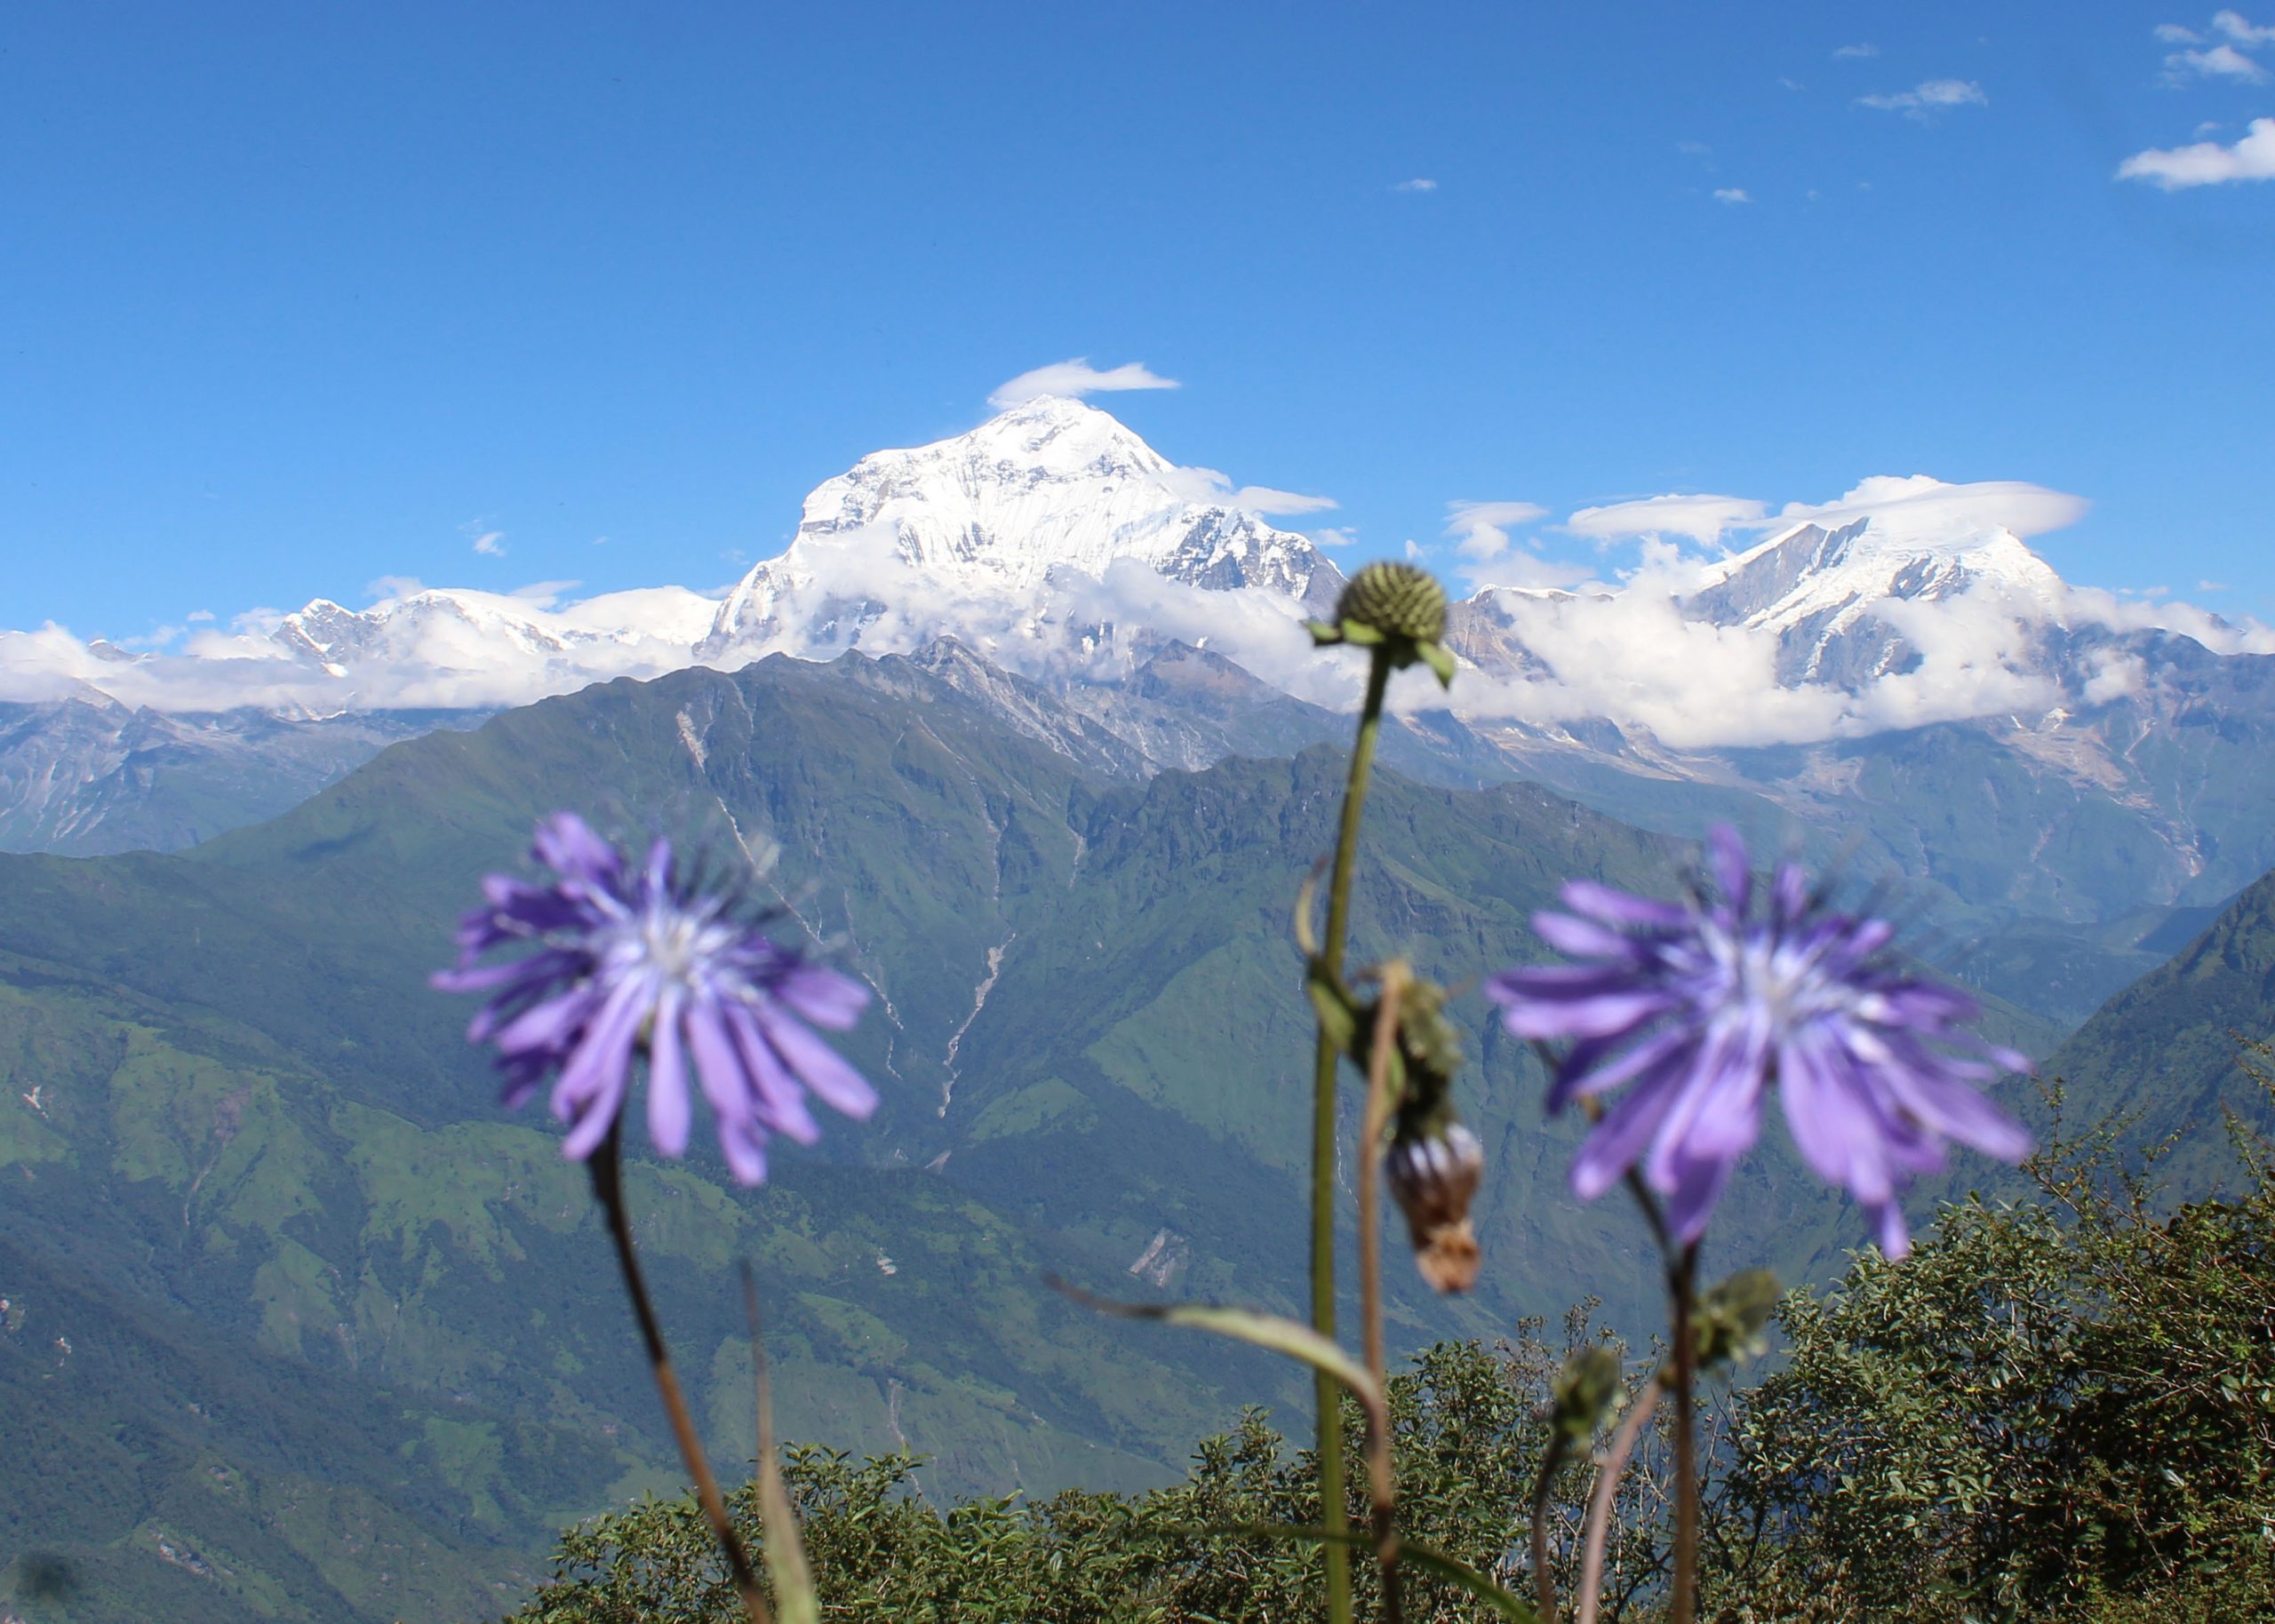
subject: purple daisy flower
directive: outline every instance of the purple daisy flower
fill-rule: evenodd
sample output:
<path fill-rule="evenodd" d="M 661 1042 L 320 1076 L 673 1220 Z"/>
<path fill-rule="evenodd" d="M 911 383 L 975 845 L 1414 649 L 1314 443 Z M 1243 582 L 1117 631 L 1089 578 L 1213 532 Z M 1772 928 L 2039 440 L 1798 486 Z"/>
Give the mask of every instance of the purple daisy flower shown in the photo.
<path fill-rule="evenodd" d="M 1873 1215 L 1882 1251 L 1900 1258 L 1910 1246 L 1897 1194 L 1914 1174 L 1940 1167 L 1946 1138 L 2013 1162 L 2029 1150 L 2027 1133 L 1975 1089 L 2002 1070 L 2030 1071 L 2030 1061 L 1962 1030 L 1980 1008 L 1958 990 L 1894 973 L 1881 956 L 1895 932 L 1887 922 L 1827 910 L 1798 865 L 1781 866 L 1760 910 L 1744 848 L 1734 831 L 1718 827 L 1710 837 L 1710 866 L 1722 900 L 1682 905 L 1640 898 L 1589 881 L 1570 881 L 1561 893 L 1571 913 L 1541 912 L 1534 926 L 1553 948 L 1588 963 L 1507 970 L 1487 983 L 1512 1034 L 1537 1040 L 1571 1040 L 1553 1080 L 1547 1108 L 1632 1084 L 1589 1135 L 1572 1167 L 1575 1193 L 1592 1200 L 1640 1163 L 1647 1183 L 1667 1198 L 1673 1231 L 1687 1245 L 1701 1237 L 1735 1161 L 1760 1135 L 1764 1094 L 1774 1080 L 1798 1149 L 1821 1178 L 1845 1186 Z"/>
<path fill-rule="evenodd" d="M 670 843 L 658 839 L 637 871 L 573 813 L 559 813 L 538 824 L 531 855 L 557 876 L 548 886 L 492 874 L 482 883 L 487 904 L 465 914 L 456 934 L 460 961 L 430 978 L 439 990 L 493 994 L 468 1028 L 469 1040 L 495 1042 L 507 1104 L 519 1104 L 556 1071 L 551 1110 L 570 1126 L 563 1154 L 583 1160 L 605 1140 L 626 1101 L 635 1050 L 647 1053 L 649 1134 L 659 1150 L 683 1155 L 690 1131 L 690 1065 L 712 1108 L 729 1167 L 746 1185 L 763 1181 L 765 1142 L 773 1133 L 809 1144 L 819 1136 L 804 1096 L 809 1092 L 848 1117 L 867 1118 L 878 1101 L 869 1084 L 807 1026 L 848 1030 L 869 999 L 866 988 L 779 945 L 731 917 L 721 900 L 677 887 Z M 492 947 L 527 944 L 538 951 L 500 963 L 478 962 Z"/>

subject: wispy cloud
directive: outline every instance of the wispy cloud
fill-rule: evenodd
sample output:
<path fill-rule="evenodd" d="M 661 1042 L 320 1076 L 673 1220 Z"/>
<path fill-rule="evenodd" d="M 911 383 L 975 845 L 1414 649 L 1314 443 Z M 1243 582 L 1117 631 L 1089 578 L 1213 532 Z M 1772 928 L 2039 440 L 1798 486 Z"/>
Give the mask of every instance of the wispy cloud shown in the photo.
<path fill-rule="evenodd" d="M 1315 545 L 1324 548 L 1339 548 L 1355 545 L 1358 538 L 1355 530 L 1350 528 L 1321 527 L 1307 533 L 1308 537 Z"/>
<path fill-rule="evenodd" d="M 1391 189 L 1403 193 L 1426 193 L 1433 192 L 1439 188 L 1439 182 L 1433 178 L 1418 177 L 1399 182 Z"/>
<path fill-rule="evenodd" d="M 2223 43 L 2204 50 L 2192 49 L 2168 55 L 2166 59 L 2168 81 L 2183 84 L 2192 78 L 2226 78 L 2251 84 L 2265 83 L 2270 76 L 2267 69 L 2230 44 Z"/>
<path fill-rule="evenodd" d="M 2214 27 L 2238 44 L 2251 46 L 2275 44 L 2275 25 L 2254 26 L 2232 8 L 2217 12 L 2213 20 Z"/>
<path fill-rule="evenodd" d="M 1728 496 L 1670 494 L 1579 509 L 1562 526 L 1567 532 L 1602 544 L 1646 537 L 1679 536 L 1707 545 L 1718 542 L 1726 532 L 1763 518 L 1768 510 L 1763 502 Z"/>
<path fill-rule="evenodd" d="M 1753 201 L 1747 191 L 1740 187 L 1723 187 L 1715 189 L 1712 194 L 1715 200 L 1725 204 L 1747 204 Z"/>
<path fill-rule="evenodd" d="M 478 554 L 488 556 L 503 556 L 506 551 L 504 531 L 491 530 L 477 535 L 473 540 L 473 550 Z"/>
<path fill-rule="evenodd" d="M 1006 381 L 991 393 L 988 403 L 1000 409 L 1015 406 L 1045 394 L 1079 398 L 1096 393 L 1178 388 L 1180 382 L 1156 375 L 1140 362 L 1130 362 L 1103 370 L 1092 367 L 1087 359 L 1078 357 L 1032 370 Z"/>
<path fill-rule="evenodd" d="M 1877 109 L 1899 112 L 1923 122 L 1940 113 L 1965 106 L 1988 106 L 1988 99 L 1977 83 L 1945 78 L 1926 81 L 1907 91 L 1866 95 L 1857 99 L 1860 105 Z"/>
<path fill-rule="evenodd" d="M 216 617 L 212 611 L 202 609 L 190 611 L 185 617 L 186 623 L 192 624 L 210 623 L 215 620 Z"/>
<path fill-rule="evenodd" d="M 1755 528 L 1768 529 L 1808 521 L 1832 529 L 1863 518 L 1872 519 L 1874 533 L 1883 537 L 1911 541 L 1949 540 L 1987 536 L 2001 529 L 2025 539 L 2066 527 L 2082 518 L 2090 506 L 2085 498 L 2027 482 L 1990 481 L 1954 483 L 1922 474 L 1874 476 L 1863 481 L 1838 498 L 1821 504 L 1789 503 Z"/>
<path fill-rule="evenodd" d="M 2247 133 L 2235 143 L 2225 145 L 2208 141 L 2171 149 L 2150 149 L 2127 158 L 2115 172 L 2119 179 L 2142 179 L 2168 191 L 2239 181 L 2275 179 L 2275 118 L 2263 117 L 2253 120 Z"/>
<path fill-rule="evenodd" d="M 1334 498 L 1259 486 L 1233 487 L 1228 477 L 1217 470 L 1196 466 L 1173 466 L 1159 476 L 1160 482 L 1179 498 L 1194 504 L 1235 508 L 1259 514 L 1297 514 L 1330 510 L 1339 506 Z"/>
<path fill-rule="evenodd" d="M 1878 57 L 1880 53 L 1880 48 L 1877 44 L 1859 43 L 1838 47 L 1831 53 L 1835 60 L 1860 60 Z"/>
<path fill-rule="evenodd" d="M 1455 501 L 1448 503 L 1445 534 L 1457 539 L 1457 552 L 1464 558 L 1481 562 L 1497 559 L 1507 553 L 1510 547 L 1509 529 L 1536 522 L 1547 515 L 1548 510 L 1537 504 L 1521 501 Z"/>

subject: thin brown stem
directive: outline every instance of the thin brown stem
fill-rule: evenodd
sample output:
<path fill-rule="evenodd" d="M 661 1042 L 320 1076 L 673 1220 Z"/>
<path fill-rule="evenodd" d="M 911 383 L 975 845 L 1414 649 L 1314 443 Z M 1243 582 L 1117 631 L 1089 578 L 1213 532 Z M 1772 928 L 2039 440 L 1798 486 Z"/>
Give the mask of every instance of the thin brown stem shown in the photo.
<path fill-rule="evenodd" d="M 595 1195 L 603 1211 L 654 1380 L 683 1461 L 694 1482 L 699 1503 L 729 1566 L 730 1577 L 750 1624 L 773 1624 L 755 1573 L 729 1518 L 726 1508 L 698 1437 L 653 1308 L 636 1254 L 622 1186 L 619 1121 L 588 1163 Z"/>
<path fill-rule="evenodd" d="M 1386 1354 L 1382 1307 L 1380 1222 L 1378 1191 L 1383 1140 L 1395 1101 L 1392 1097 L 1391 1066 L 1401 1000 L 1408 980 L 1403 965 L 1395 961 L 1384 967 L 1377 1006 L 1358 1170 L 1359 1244 L 1364 1357 L 1378 1389 L 1386 1396 Z M 1368 1439 L 1373 1531 L 1386 1624 L 1403 1624 L 1396 1517 L 1393 1440 L 1386 1413 L 1370 1417 Z"/>
<path fill-rule="evenodd" d="M 1641 1431 L 1655 1410 L 1664 1384 L 1655 1375 L 1631 1406 L 1601 1460 L 1586 1519 L 1577 1624 L 1593 1624 L 1600 1604 L 1609 1524 L 1617 1488 Z"/>
<path fill-rule="evenodd" d="M 1558 1624 L 1559 1612 L 1553 1576 L 1551 1568 L 1548 1522 L 1554 1479 L 1570 1452 L 1571 1439 L 1561 1428 L 1552 1433 L 1531 1501 L 1530 1546 L 1534 1589 L 1541 1624 Z"/>
<path fill-rule="evenodd" d="M 1693 1624 L 1696 1610 L 1699 1519 L 1694 1409 L 1696 1341 L 1694 1327 L 1697 1244 L 1684 1245 L 1670 1270 L 1673 1346 L 1672 1362 L 1675 1404 L 1675 1459 L 1676 1532 L 1670 1624 Z"/>

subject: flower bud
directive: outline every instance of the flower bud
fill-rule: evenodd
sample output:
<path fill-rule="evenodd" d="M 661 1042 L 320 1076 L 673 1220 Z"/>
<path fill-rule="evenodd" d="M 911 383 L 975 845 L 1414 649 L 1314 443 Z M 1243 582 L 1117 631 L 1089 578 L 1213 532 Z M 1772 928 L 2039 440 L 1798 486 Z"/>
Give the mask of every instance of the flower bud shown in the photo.
<path fill-rule="evenodd" d="M 1480 1263 L 1480 1250 L 1468 1213 L 1481 1177 L 1484 1153 L 1477 1137 L 1461 1123 L 1449 1121 L 1434 1131 L 1394 1140 L 1385 1158 L 1385 1173 L 1390 1191 L 1406 1217 L 1418 1269 L 1427 1282 L 1441 1294 L 1465 1291 L 1474 1283 Z"/>
<path fill-rule="evenodd" d="M 1392 637 L 1406 639 L 1414 643 L 1437 643 L 1443 634 L 1448 604 L 1443 589 L 1429 573 L 1404 561 L 1377 561 L 1363 568 L 1345 585 L 1336 610 L 1337 620 L 1358 623 Z"/>

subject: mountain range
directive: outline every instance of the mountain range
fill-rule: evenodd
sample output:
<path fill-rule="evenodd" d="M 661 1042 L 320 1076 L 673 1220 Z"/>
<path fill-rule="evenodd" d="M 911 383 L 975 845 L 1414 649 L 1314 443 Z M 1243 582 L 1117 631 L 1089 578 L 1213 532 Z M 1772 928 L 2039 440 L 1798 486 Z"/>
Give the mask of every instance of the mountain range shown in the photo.
<path fill-rule="evenodd" d="M 630 1185 L 661 1302 L 710 1433 L 729 1461 L 749 1449 L 748 1361 L 728 1278 L 738 1256 L 760 1271 L 786 1431 L 847 1447 L 922 1449 L 928 1493 L 1153 1482 L 1249 1400 L 1300 1405 L 1302 1386 L 1272 1361 L 1095 1320 L 1042 1287 L 1051 1271 L 1120 1295 L 1166 1292 L 1297 1308 L 1309 1033 L 1287 913 L 1300 873 L 1330 843 L 1343 759 L 1305 735 L 1337 721 L 1203 649 L 1163 642 L 1116 683 L 1207 765 L 1164 768 L 1058 689 L 941 641 L 909 655 L 786 658 L 611 682 L 399 743 L 290 812 L 176 854 L 0 857 L 0 1457 L 23 1463 L 0 1519 L 20 1610 L 37 1573 L 71 1575 L 74 1619 L 483 1617 L 525 1588 L 552 1526 L 676 1475 L 582 1185 L 541 1122 L 501 1115 L 459 1007 L 424 985 L 480 873 L 513 866 L 535 816 L 574 805 L 622 834 L 665 827 L 758 889 L 878 994 L 849 1049 L 887 1102 L 754 1191 L 736 1190 L 706 1148 L 682 1165 L 636 1158 Z M 1371 806 L 1356 916 L 1361 955 L 1402 949 L 1451 982 L 1536 952 L 1528 919 L 1570 874 L 1648 890 L 1673 885 L 1688 849 L 1532 784 L 1436 784 L 1387 771 Z M 1395 1341 L 1488 1334 L 1596 1290 L 1616 1323 L 1649 1324 L 1652 1270 L 1628 1214 L 1565 1193 L 1573 1123 L 1541 1123 L 1531 1057 L 1489 1026 L 1473 992 L 1458 1005 L 1471 1053 L 1462 1106 L 1489 1149 L 1479 1229 L 1492 1263 L 1476 1297 L 1448 1304 L 1394 1270 Z M 1861 1236 L 1856 1214 L 1772 1142 L 1733 1183 L 1716 1268 L 1767 1261 L 1790 1279 L 1821 1278 Z M 2214 1019 L 2264 1020 L 2267 941 L 2234 925 L 2264 903 L 2255 891 L 2191 952 L 2223 989 Z M 2121 1058 L 2079 1087 L 2095 1107 L 2140 1099 L 2138 1064 Z M 2061 1027 L 2001 1006 L 1993 1035 L 2045 1055 Z M 2210 1037 L 2191 1061 L 2203 1098 L 2233 1088 Z M 1443 765 L 1420 720 L 1399 739 L 1416 762 Z"/>
<path fill-rule="evenodd" d="M 1947 943 L 1946 966 L 1977 985 L 2072 1023 L 2158 959 L 2141 944 L 2175 919 L 2198 923 L 2275 862 L 2275 830 L 2253 790 L 2275 761 L 2275 635 L 2180 605 L 2131 601 L 2068 585 L 2003 523 L 2017 498 L 2005 487 L 1869 481 L 1848 507 L 1771 525 L 1754 545 L 1711 558 L 1657 546 L 1622 581 L 1559 588 L 1485 585 L 1454 606 L 1448 639 L 1465 667 L 1447 697 L 1424 684 L 1395 689 L 1397 762 L 1441 784 L 1542 783 L 1630 823 L 1693 838 L 1716 819 L 1897 888 Z M 281 810 L 398 737 L 598 681 L 703 665 L 728 671 L 773 652 L 825 660 L 848 649 L 949 659 L 1020 675 L 1090 722 L 1094 766 L 1128 779 L 1335 737 L 1357 681 L 1350 664 L 1313 655 L 1300 624 L 1332 606 L 1343 574 L 1315 539 L 1265 523 L 1258 510 L 1312 504 L 1173 463 L 1101 410 L 1042 396 L 946 442 L 871 455 L 810 494 L 792 542 L 718 599 L 669 587 L 582 600 L 408 589 L 362 611 L 324 601 L 157 656 L 76 642 L 59 631 L 1 634 L 0 848 L 90 854 L 180 846 Z"/>

